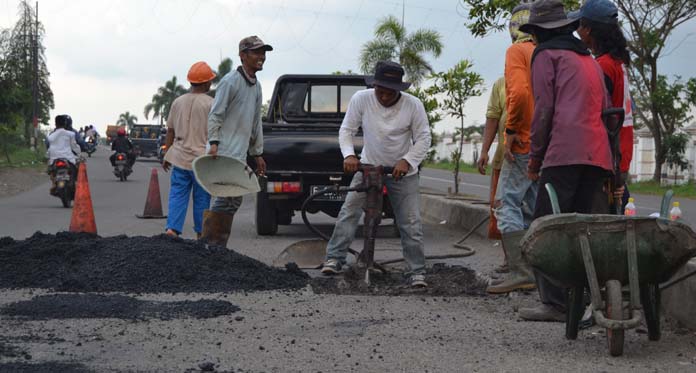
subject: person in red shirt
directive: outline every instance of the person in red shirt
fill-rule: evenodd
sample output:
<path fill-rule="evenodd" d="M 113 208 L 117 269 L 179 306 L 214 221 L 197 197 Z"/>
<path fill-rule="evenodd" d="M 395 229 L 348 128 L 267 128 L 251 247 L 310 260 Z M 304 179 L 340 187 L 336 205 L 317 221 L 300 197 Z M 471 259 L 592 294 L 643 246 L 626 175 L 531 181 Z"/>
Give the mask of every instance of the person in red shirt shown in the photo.
<path fill-rule="evenodd" d="M 625 111 L 625 119 L 619 134 L 620 144 L 620 171 L 622 176 L 623 184 L 617 187 L 615 196 L 623 201 L 621 211 L 627 202 L 629 195 L 626 183 L 633 154 L 633 126 L 632 103 L 626 69 L 630 63 L 630 58 L 625 37 L 618 22 L 618 8 L 610 0 L 589 0 L 577 11 L 569 13 L 568 18 L 580 19 L 579 27 L 577 32 L 581 39 L 591 50 L 604 73 L 605 85 L 610 95 L 612 107 L 623 107 Z"/>

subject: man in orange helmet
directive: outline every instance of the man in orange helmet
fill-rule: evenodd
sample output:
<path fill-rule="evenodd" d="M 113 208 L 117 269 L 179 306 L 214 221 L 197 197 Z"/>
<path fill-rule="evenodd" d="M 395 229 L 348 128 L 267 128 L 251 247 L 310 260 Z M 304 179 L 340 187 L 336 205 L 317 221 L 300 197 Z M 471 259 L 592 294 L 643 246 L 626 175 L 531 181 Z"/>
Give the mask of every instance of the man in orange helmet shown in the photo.
<path fill-rule="evenodd" d="M 169 201 L 169 210 L 166 228 L 166 235 L 176 236 L 181 235 L 189 201 L 192 189 L 194 230 L 199 238 L 202 230 L 203 211 L 209 207 L 211 197 L 196 181 L 192 168 L 192 162 L 196 157 L 205 154 L 207 141 L 207 120 L 213 100 L 207 93 L 210 89 L 212 81 L 216 75 L 206 62 L 199 61 L 192 65 L 186 78 L 191 84 L 191 91 L 179 97 L 173 102 L 167 121 L 166 153 L 162 165 L 165 171 L 171 170 Z"/>

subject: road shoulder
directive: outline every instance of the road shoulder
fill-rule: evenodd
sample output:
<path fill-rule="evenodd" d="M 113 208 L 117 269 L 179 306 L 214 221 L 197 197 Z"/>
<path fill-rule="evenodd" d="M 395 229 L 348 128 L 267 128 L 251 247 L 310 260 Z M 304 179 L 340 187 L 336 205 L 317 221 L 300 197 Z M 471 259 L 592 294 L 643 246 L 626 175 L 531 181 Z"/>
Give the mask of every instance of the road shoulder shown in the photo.
<path fill-rule="evenodd" d="M 34 188 L 39 185 L 46 182 L 48 178 L 43 168 L 0 168 L 0 198 L 12 196 Z"/>

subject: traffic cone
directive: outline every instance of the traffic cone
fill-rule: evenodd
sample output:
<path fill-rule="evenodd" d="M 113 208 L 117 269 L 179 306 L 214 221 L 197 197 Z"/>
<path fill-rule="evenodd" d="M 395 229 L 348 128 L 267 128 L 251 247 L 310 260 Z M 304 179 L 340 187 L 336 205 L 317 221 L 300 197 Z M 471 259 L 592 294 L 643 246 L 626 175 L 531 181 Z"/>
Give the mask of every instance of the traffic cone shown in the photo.
<path fill-rule="evenodd" d="M 85 162 L 80 162 L 78 170 L 78 175 L 76 185 L 76 189 L 69 231 L 96 234 L 97 232 L 90 190 L 87 175 L 86 165 Z"/>
<path fill-rule="evenodd" d="M 163 215 L 161 199 L 159 186 L 157 169 L 152 167 L 150 182 L 146 201 L 143 214 L 141 215 L 135 215 L 139 218 L 146 219 L 157 219 L 166 218 L 166 215 Z"/>

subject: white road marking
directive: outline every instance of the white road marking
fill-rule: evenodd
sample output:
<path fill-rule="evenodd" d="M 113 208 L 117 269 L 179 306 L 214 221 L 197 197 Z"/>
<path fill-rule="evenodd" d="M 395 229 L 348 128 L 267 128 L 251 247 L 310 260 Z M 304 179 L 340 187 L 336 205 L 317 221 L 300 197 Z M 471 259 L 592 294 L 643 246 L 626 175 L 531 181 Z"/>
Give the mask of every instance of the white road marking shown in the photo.
<path fill-rule="evenodd" d="M 439 178 L 432 177 L 421 175 L 420 178 L 425 179 L 442 182 L 447 183 L 452 183 L 452 180 L 450 180 Z M 489 186 L 487 185 L 472 184 L 470 183 L 460 182 L 460 185 L 471 186 L 480 188 L 485 189 L 489 189 Z"/>

